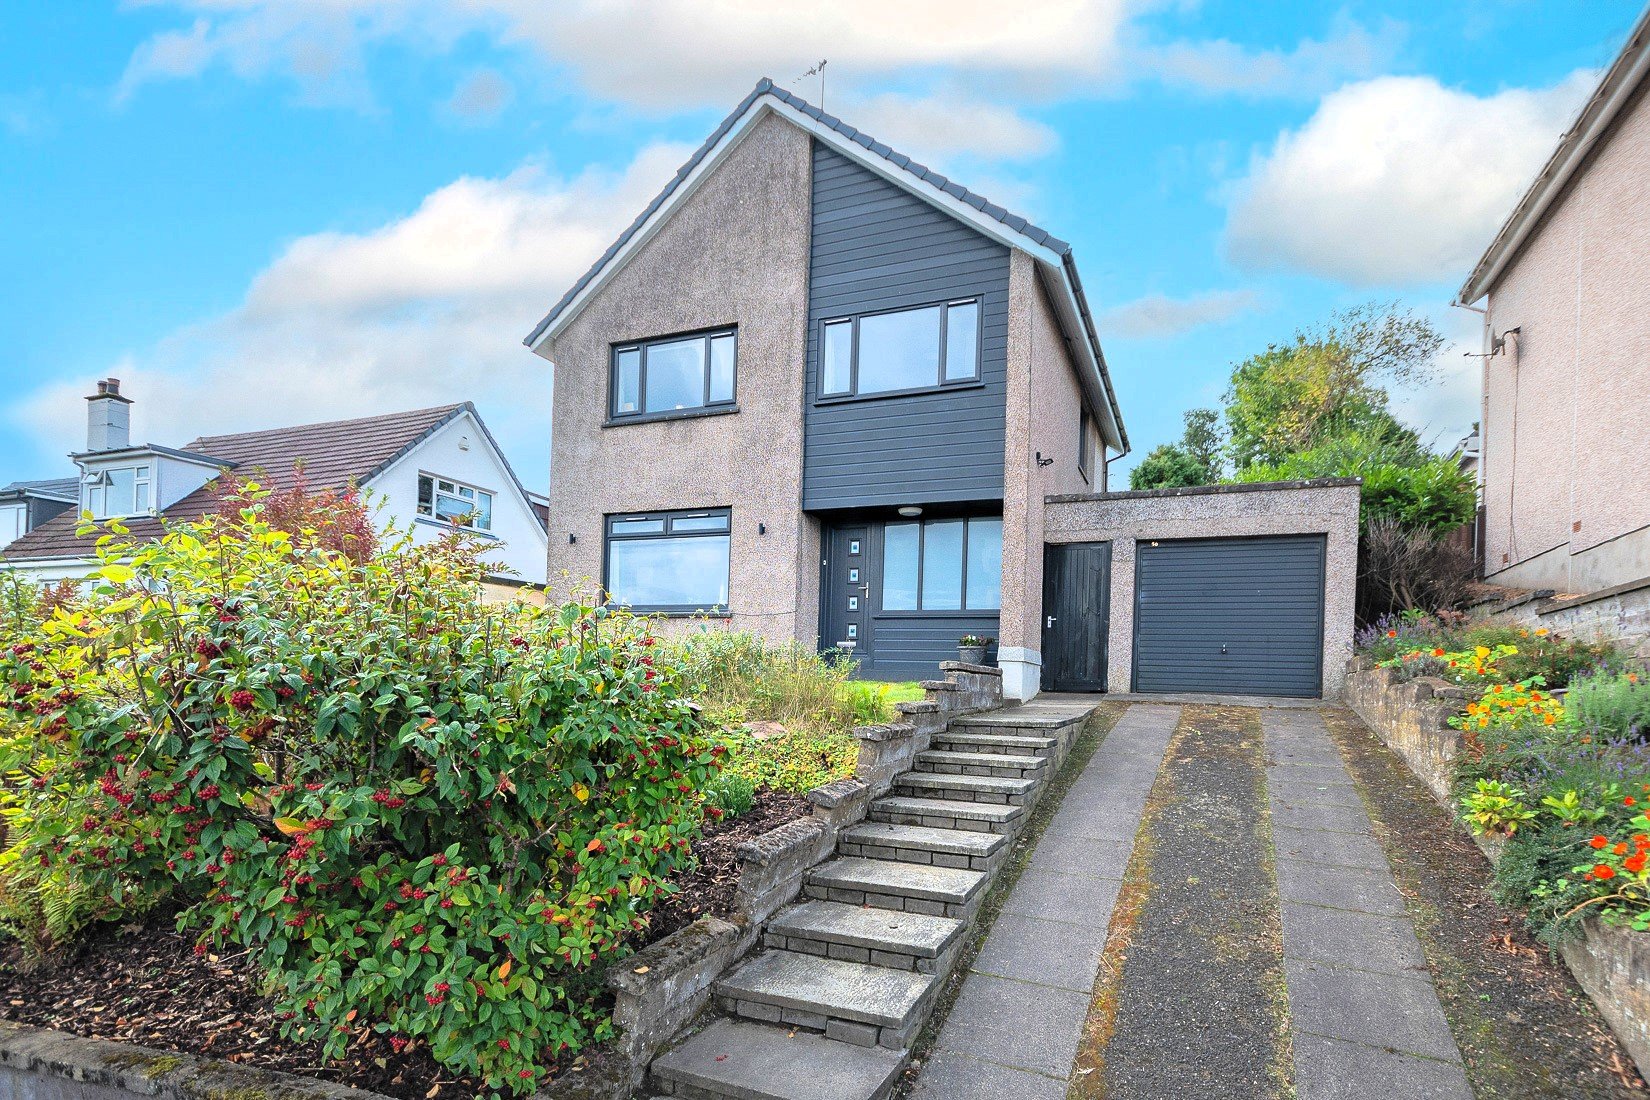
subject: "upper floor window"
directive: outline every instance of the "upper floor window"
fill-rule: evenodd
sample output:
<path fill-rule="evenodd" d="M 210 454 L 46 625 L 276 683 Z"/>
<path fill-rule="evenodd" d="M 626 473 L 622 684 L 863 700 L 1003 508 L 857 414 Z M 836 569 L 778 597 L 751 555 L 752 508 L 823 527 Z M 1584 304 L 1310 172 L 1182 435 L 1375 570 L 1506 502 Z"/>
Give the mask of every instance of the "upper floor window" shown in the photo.
<path fill-rule="evenodd" d="M 822 325 L 819 392 L 823 398 L 917 391 L 976 381 L 980 378 L 980 300 L 969 299 L 824 321 Z"/>
<path fill-rule="evenodd" d="M 1078 462 L 1079 472 L 1088 479 L 1092 473 L 1094 433 L 1093 421 L 1086 409 L 1080 415 L 1079 425 Z"/>
<path fill-rule="evenodd" d="M 995 610 L 1001 607 L 1002 523 L 1000 516 L 963 519 L 940 519 L 888 524 L 884 530 L 882 611 L 919 611 Z"/>
<path fill-rule="evenodd" d="M 151 465 L 112 467 L 96 470 L 85 475 L 83 482 L 85 492 L 84 509 L 98 519 L 132 516 L 148 512 L 151 506 Z"/>
<path fill-rule="evenodd" d="M 612 602 L 643 612 L 711 612 L 726 608 L 729 597 L 731 514 L 727 509 L 608 516 L 606 527 L 604 586 Z"/>
<path fill-rule="evenodd" d="M 634 417 L 665 416 L 681 412 L 731 406 L 735 393 L 736 333 L 732 328 L 615 346 L 612 353 L 610 385 L 610 417 L 615 420 Z"/>
<path fill-rule="evenodd" d="M 419 474 L 417 514 L 476 530 L 490 531 L 494 493 L 473 486 L 427 474 Z"/>

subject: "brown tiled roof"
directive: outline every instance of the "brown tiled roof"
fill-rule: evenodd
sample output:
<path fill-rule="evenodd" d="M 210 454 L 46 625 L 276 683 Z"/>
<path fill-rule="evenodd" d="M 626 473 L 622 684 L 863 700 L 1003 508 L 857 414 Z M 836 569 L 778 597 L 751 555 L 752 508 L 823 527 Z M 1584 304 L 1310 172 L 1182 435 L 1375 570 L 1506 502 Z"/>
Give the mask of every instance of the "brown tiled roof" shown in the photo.
<path fill-rule="evenodd" d="M 312 490 L 339 489 L 366 483 L 442 425 L 472 407 L 468 402 L 393 414 L 261 431 L 198 437 L 182 449 L 211 456 L 237 475 L 278 491 L 296 485 L 300 463 L 304 481 Z M 5 560 L 90 556 L 97 536 L 78 537 L 79 515 L 73 511 L 57 516 L 10 543 L 0 555 Z M 136 517 L 122 521 L 136 539 L 158 538 L 166 524 L 193 520 L 216 509 L 218 502 L 217 486 L 208 483 L 171 505 L 158 517 Z"/>

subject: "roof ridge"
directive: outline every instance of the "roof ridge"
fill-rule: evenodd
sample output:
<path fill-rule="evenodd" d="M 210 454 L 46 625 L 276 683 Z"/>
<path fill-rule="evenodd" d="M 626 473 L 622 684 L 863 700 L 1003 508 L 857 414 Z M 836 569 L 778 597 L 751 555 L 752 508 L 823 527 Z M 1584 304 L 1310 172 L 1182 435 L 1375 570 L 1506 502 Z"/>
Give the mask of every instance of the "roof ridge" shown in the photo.
<path fill-rule="evenodd" d="M 472 403 L 467 401 L 442 405 L 328 421 L 313 422 L 237 432 L 198 436 L 182 449 L 188 450 L 212 441 L 240 440 L 255 436 L 288 433 L 305 429 L 342 428 L 365 423 L 387 421 L 428 415 L 448 416 Z"/>

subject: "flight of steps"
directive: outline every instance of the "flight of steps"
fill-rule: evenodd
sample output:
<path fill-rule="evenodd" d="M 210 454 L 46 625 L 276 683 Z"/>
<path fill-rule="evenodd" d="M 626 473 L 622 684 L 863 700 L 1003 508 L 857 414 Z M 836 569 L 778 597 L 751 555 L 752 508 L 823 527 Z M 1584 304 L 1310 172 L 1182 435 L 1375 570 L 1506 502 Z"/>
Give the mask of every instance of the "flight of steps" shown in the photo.
<path fill-rule="evenodd" d="M 761 951 L 726 974 L 714 987 L 715 1005 L 725 1015 L 653 1061 L 648 1080 L 655 1094 L 698 1100 L 875 1100 L 889 1092 L 965 939 L 981 901 L 1039 793 L 1058 768 L 1092 705 L 1036 704 L 956 718 L 883 796 L 871 802 L 866 820 L 839 833 L 835 857 L 808 872 L 802 897 L 768 922 Z"/>

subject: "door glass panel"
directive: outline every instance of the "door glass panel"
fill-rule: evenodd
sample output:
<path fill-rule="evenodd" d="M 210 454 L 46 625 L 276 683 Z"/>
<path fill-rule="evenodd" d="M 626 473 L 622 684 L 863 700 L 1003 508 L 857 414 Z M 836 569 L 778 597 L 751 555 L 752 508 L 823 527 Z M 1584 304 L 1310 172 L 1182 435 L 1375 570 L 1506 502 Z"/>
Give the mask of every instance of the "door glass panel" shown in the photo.
<path fill-rule="evenodd" d="M 705 380 L 705 341 L 701 336 L 688 339 L 653 345 L 648 348 L 647 369 L 646 412 L 652 413 L 699 407 L 704 404 Z"/>
<path fill-rule="evenodd" d="M 940 307 L 936 306 L 864 317 L 860 320 L 857 392 L 861 394 L 930 387 L 936 384 L 938 375 Z"/>
<path fill-rule="evenodd" d="M 923 544 L 922 560 L 923 564 L 921 606 L 923 610 L 960 610 L 962 606 L 962 575 L 964 520 L 933 521 L 927 524 Z"/>
<path fill-rule="evenodd" d="M 614 414 L 632 414 L 640 411 L 640 363 L 641 355 L 639 349 L 627 349 L 617 353 Z"/>
<path fill-rule="evenodd" d="M 974 379 L 978 372 L 979 303 L 969 302 L 948 307 L 944 380 L 951 381 Z"/>
<path fill-rule="evenodd" d="M 919 559 L 920 523 L 889 524 L 885 529 L 882 598 L 882 609 L 887 610 L 917 610 L 917 595 Z"/>
<path fill-rule="evenodd" d="M 823 395 L 849 393 L 851 382 L 852 321 L 844 321 L 824 325 L 824 347 L 821 359 L 822 373 L 820 388 Z"/>
<path fill-rule="evenodd" d="M 725 334 L 713 337 L 710 341 L 710 393 L 709 400 L 713 403 L 730 401 L 734 398 L 735 340 L 732 335 Z"/>
<path fill-rule="evenodd" d="M 993 519 L 973 519 L 968 521 L 967 573 L 966 578 L 966 606 L 971 609 L 996 609 L 1001 607 L 1002 520 Z"/>

